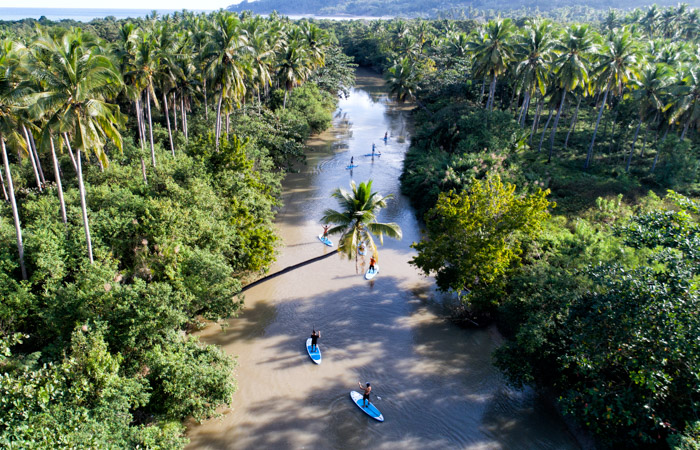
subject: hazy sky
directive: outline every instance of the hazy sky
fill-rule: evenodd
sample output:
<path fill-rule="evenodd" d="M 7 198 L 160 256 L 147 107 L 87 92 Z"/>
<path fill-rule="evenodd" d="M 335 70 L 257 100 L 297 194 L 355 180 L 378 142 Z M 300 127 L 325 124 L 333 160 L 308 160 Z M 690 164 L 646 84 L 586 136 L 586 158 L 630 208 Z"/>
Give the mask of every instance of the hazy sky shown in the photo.
<path fill-rule="evenodd" d="M 126 9 L 183 9 L 212 10 L 224 8 L 241 0 L 122 0 L 105 2 L 92 0 L 24 0 L 20 1 L 10 0 L 0 0 L 0 7 L 52 8 L 103 8 Z"/>

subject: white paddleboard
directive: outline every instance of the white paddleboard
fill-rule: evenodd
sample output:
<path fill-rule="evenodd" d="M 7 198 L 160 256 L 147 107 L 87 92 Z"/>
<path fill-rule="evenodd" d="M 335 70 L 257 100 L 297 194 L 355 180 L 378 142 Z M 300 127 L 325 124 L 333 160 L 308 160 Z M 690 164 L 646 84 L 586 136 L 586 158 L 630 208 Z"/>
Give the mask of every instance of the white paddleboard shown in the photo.
<path fill-rule="evenodd" d="M 317 343 L 316 348 L 313 352 L 311 346 L 312 339 L 311 338 L 307 338 L 306 343 L 306 348 L 309 355 L 313 362 L 317 364 L 321 364 L 322 358 L 321 352 L 319 347 Z"/>
<path fill-rule="evenodd" d="M 368 269 L 366 273 L 365 274 L 365 278 L 366 280 L 370 280 L 374 278 L 377 274 L 379 272 L 379 268 L 378 265 L 375 264 L 374 269 L 372 270 Z"/>
<path fill-rule="evenodd" d="M 319 237 L 318 238 L 321 242 L 330 247 L 334 246 L 333 245 L 332 241 L 327 237 L 325 237 L 321 234 L 317 236 Z"/>
<path fill-rule="evenodd" d="M 378 421 L 383 422 L 384 418 L 380 411 L 369 401 L 369 406 L 363 406 L 363 395 L 356 391 L 351 391 L 350 396 L 354 403 L 363 411 L 371 417 Z"/>

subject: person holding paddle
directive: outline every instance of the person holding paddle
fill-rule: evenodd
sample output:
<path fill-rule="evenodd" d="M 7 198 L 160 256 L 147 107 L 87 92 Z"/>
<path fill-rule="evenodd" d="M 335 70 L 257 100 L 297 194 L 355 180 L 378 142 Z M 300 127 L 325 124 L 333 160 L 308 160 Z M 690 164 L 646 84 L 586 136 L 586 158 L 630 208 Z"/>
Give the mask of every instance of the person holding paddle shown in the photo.
<path fill-rule="evenodd" d="M 312 330 L 311 339 L 311 349 L 312 351 L 316 351 L 317 347 L 317 342 L 321 335 L 320 330 L 316 331 L 317 330 Z"/>
<path fill-rule="evenodd" d="M 369 270 L 370 272 L 376 270 L 375 266 L 376 260 L 374 256 L 373 255 L 370 259 Z"/>
<path fill-rule="evenodd" d="M 371 386 L 369 382 L 366 383 L 366 387 L 363 387 L 360 381 L 358 381 L 358 383 L 360 387 L 363 391 L 363 406 L 366 407 L 371 403 L 370 400 Z"/>

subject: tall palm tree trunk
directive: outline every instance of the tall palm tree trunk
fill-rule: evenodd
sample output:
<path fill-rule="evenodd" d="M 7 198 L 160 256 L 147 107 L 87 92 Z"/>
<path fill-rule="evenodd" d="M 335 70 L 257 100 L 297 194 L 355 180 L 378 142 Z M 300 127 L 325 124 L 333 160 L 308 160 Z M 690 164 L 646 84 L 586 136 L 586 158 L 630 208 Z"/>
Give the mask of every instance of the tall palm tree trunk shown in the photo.
<path fill-rule="evenodd" d="M 579 97 L 574 115 L 572 119 L 570 128 L 567 134 L 564 145 L 564 149 L 568 148 L 568 143 L 571 133 L 574 131 L 578 117 L 579 109 L 581 103 L 582 97 L 583 96 Z"/>
<path fill-rule="evenodd" d="M 2 170 L 0 170 L 0 184 L 2 184 L 2 187 L 5 201 L 9 201 L 8 193 L 7 190 L 4 177 L 2 174 Z"/>
<path fill-rule="evenodd" d="M 173 92 L 172 96 L 173 112 L 173 121 L 174 131 L 177 132 L 178 130 L 177 108 L 177 99 L 176 92 Z"/>
<path fill-rule="evenodd" d="M 538 154 L 541 150 L 548 126 L 552 118 L 553 114 L 553 109 L 554 108 L 550 107 L 549 116 L 548 114 L 548 119 L 543 130 L 539 144 L 538 150 Z"/>
<path fill-rule="evenodd" d="M 69 156 L 73 165 L 75 171 L 77 172 L 78 169 L 76 160 L 72 151 L 67 133 L 65 132 L 63 133 L 64 141 L 66 144 Z"/>
<path fill-rule="evenodd" d="M 553 151 L 555 137 L 558 126 L 560 119 L 563 107 L 565 103 L 567 92 L 568 91 L 564 90 L 560 104 L 558 109 L 550 139 L 550 149 L 548 157 L 548 162 L 551 162 L 551 159 Z"/>
<path fill-rule="evenodd" d="M 637 128 L 636 128 L 632 144 L 627 160 L 625 172 L 629 172 L 629 170 L 634 150 L 642 122 L 642 118 L 640 116 L 639 120 Z"/>
<path fill-rule="evenodd" d="M 543 104 L 543 100 L 538 100 L 536 111 L 532 126 L 531 133 L 529 141 L 529 145 L 532 146 L 532 140 L 535 134 L 538 127 L 540 118 L 541 111 Z"/>
<path fill-rule="evenodd" d="M 37 164 L 42 184 L 44 185 L 46 184 L 45 175 L 44 175 L 42 166 L 37 149 L 33 135 L 32 131 L 28 129 L 29 136 L 31 143 L 32 148 Z"/>
<path fill-rule="evenodd" d="M 684 126 L 682 132 L 680 136 L 680 140 L 682 141 L 684 139 L 690 124 L 690 121 L 687 121 Z"/>
<path fill-rule="evenodd" d="M 141 110 L 139 98 L 137 97 L 134 104 L 136 115 L 137 124 L 139 141 L 141 145 L 142 150 L 143 148 L 144 142 L 144 138 L 141 121 Z"/>
<path fill-rule="evenodd" d="M 221 131 L 221 110 L 223 98 L 223 86 L 222 86 L 218 101 L 216 119 L 216 129 L 215 127 L 216 135 L 216 150 L 218 153 L 219 146 L 219 142 Z"/>
<path fill-rule="evenodd" d="M 172 132 L 171 130 L 171 126 L 169 112 L 168 108 L 167 95 L 164 91 L 163 93 L 163 97 L 165 113 L 168 130 L 170 144 L 172 155 L 174 158 L 175 156 L 175 152 Z"/>
<path fill-rule="evenodd" d="M 206 77 L 203 81 L 204 100 L 205 110 L 205 119 L 209 120 L 208 119 L 208 109 L 207 90 L 207 86 Z"/>
<path fill-rule="evenodd" d="M 34 156 L 34 154 L 26 127 L 26 126 L 22 125 L 24 135 L 27 146 L 27 150 L 29 155 L 38 188 L 41 193 L 43 191 L 42 186 Z"/>
<path fill-rule="evenodd" d="M 153 129 L 151 111 L 151 105 L 150 86 L 146 89 L 147 97 L 147 108 L 149 128 L 149 134 L 151 150 L 151 155 L 152 163 L 153 167 L 156 167 L 156 161 L 154 147 L 153 133 Z"/>
<path fill-rule="evenodd" d="M 607 98 L 609 91 L 609 86 L 605 91 L 601 107 L 598 114 L 594 131 L 591 142 L 588 149 L 586 160 L 584 167 L 584 169 L 588 169 L 590 165 L 592 156 L 593 149 L 597 132 L 602 115 L 606 104 Z"/>
<path fill-rule="evenodd" d="M 82 216 L 87 245 L 89 259 L 91 264 L 94 263 L 91 239 L 90 234 L 89 223 L 87 214 L 86 197 L 84 184 L 83 180 L 81 158 L 80 149 L 76 149 L 76 156 L 78 171 L 78 178 L 80 198 L 81 202 Z"/>
<path fill-rule="evenodd" d="M 526 91 L 521 111 L 521 115 L 519 119 L 519 121 L 521 128 L 523 128 L 526 122 L 527 114 L 528 108 L 529 110 L 530 96 L 530 92 Z"/>
<path fill-rule="evenodd" d="M 492 111 L 494 103 L 495 92 L 496 84 L 497 79 L 495 73 L 490 84 L 489 93 L 489 99 L 487 103 L 487 110 Z"/>
<path fill-rule="evenodd" d="M 658 144 L 657 145 L 657 152 L 654 159 L 651 170 L 649 171 L 652 173 L 654 172 L 659 158 L 660 152 L 660 147 L 664 142 L 667 136 L 670 127 L 667 126 L 667 127 L 662 138 Z"/>
<path fill-rule="evenodd" d="M 186 141 L 187 141 L 187 137 L 186 118 L 186 113 L 184 99 L 184 95 L 182 95 L 180 99 L 181 104 L 181 108 L 182 126 Z"/>
<path fill-rule="evenodd" d="M 2 155 L 8 186 L 9 195 L 13 216 L 16 233 L 16 238 L 19 256 L 19 260 L 23 280 L 27 280 L 27 274 L 24 259 L 24 252 L 21 227 L 18 211 L 15 198 L 11 172 L 7 155 L 4 137 L 0 133 L 0 142 L 2 149 Z"/>
<path fill-rule="evenodd" d="M 52 136 L 50 136 L 51 153 L 55 179 L 60 206 L 63 223 L 67 225 L 67 217 L 64 198 L 62 188 L 60 169 L 57 157 L 55 151 L 54 141 Z"/>

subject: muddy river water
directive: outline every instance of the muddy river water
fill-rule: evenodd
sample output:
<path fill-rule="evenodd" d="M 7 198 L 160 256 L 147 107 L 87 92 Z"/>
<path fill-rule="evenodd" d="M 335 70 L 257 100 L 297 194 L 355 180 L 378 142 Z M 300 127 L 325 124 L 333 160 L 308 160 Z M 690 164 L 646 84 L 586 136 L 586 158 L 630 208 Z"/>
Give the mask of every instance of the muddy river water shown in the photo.
<path fill-rule="evenodd" d="M 245 292 L 245 309 L 224 328 L 212 324 L 200 334 L 204 342 L 217 344 L 237 359 L 238 392 L 234 395 L 232 408 L 222 409 L 222 417 L 189 426 L 190 449 L 277 449 L 418 449 L 459 448 L 490 449 L 549 449 L 578 448 L 557 414 L 531 390 L 510 389 L 492 363 L 491 353 L 502 341 L 495 329 L 465 330 L 444 319 L 433 281 L 421 275 L 409 262 L 415 253 L 409 244 L 420 239 L 420 226 L 407 199 L 400 195 L 399 179 L 412 128 L 410 109 L 389 100 L 382 79 L 372 72 L 359 70 L 356 87 L 338 105 L 332 128 L 309 142 L 308 162 L 298 174 L 290 174 L 284 183 L 283 205 L 276 222 L 284 244 L 271 273 L 330 251 L 315 237 L 323 230 L 319 221 L 326 208 L 338 208 L 330 195 L 337 186 L 348 189 L 350 181 L 373 180 L 376 192 L 395 195 L 379 216 L 381 222 L 397 222 L 404 232 L 402 241 L 385 240 L 379 251 L 380 274 L 371 282 L 356 273 L 355 263 L 337 255 L 279 276 Z M 358 388 L 358 381 L 373 383 L 373 401 L 386 417 L 382 424 L 362 413 L 350 400 L 348 391 Z M 313 327 L 321 330 L 322 365 L 313 365 L 303 345 Z M 382 157 L 365 157 L 374 142 Z M 352 155 L 358 168 L 346 170 Z M 381 139 L 388 130 L 389 140 Z"/>

